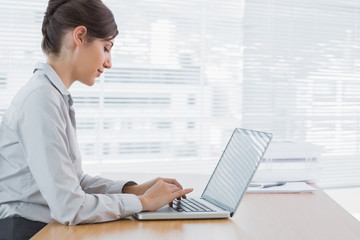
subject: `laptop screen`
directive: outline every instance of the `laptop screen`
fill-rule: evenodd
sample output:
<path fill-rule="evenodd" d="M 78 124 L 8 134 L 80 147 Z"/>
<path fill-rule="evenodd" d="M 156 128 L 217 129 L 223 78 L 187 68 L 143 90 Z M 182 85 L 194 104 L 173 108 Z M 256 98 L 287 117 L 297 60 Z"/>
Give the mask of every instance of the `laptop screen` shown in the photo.
<path fill-rule="evenodd" d="M 256 131 L 237 128 L 234 131 L 209 181 L 207 186 L 202 194 L 202 198 L 228 211 L 233 214 L 236 209 L 252 178 L 272 138 L 272 134 L 263 132 Z"/>

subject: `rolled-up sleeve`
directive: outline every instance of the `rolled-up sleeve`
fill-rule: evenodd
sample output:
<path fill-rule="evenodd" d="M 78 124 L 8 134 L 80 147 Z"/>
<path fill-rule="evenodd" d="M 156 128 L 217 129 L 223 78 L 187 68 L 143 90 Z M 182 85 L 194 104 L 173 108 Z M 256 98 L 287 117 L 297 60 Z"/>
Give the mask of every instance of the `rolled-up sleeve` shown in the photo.
<path fill-rule="evenodd" d="M 74 163 L 69 154 L 69 144 L 66 128 L 69 127 L 66 123 L 66 114 L 68 114 L 68 110 L 61 97 L 57 91 L 50 87 L 43 87 L 37 89 L 30 93 L 19 112 L 20 121 L 18 121 L 17 128 L 19 135 L 19 139 L 24 151 L 31 172 L 37 184 L 42 195 L 46 201 L 50 209 L 52 218 L 63 224 L 74 225 L 82 223 L 91 223 L 115 220 L 143 210 L 141 204 L 137 196 L 130 194 L 119 194 L 123 186 L 127 182 L 113 182 L 111 185 L 111 180 L 91 179 L 85 175 L 81 180 L 77 175 Z M 81 182 L 88 191 L 84 191 Z"/>

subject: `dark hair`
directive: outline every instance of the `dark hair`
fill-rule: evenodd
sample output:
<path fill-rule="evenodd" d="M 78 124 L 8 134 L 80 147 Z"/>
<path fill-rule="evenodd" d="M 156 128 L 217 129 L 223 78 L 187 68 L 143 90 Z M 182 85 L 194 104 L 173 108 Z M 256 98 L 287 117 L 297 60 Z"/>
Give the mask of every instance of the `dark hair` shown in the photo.
<path fill-rule="evenodd" d="M 90 42 L 97 38 L 106 40 L 110 40 L 116 37 L 118 33 L 117 26 L 112 13 L 109 8 L 105 6 L 101 0 L 49 0 L 47 9 L 43 20 L 42 29 L 43 38 L 42 41 L 42 50 L 48 55 L 51 53 L 58 55 L 60 51 L 63 37 L 67 30 L 75 28 L 78 26 L 85 26 L 87 29 L 87 41 Z"/>

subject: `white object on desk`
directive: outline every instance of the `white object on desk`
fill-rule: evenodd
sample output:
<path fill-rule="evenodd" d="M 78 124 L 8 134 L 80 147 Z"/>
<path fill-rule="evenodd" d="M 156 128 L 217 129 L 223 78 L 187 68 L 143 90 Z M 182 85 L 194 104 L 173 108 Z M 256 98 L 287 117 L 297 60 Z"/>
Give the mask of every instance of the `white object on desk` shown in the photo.
<path fill-rule="evenodd" d="M 304 181 L 314 183 L 318 181 L 320 176 L 321 168 L 317 167 L 316 168 L 314 167 L 315 168 L 293 169 L 258 169 L 252 181 L 257 182 L 269 182 L 280 181 L 295 182 L 299 182 Z"/>
<path fill-rule="evenodd" d="M 249 187 L 247 191 L 247 193 L 311 193 L 317 190 L 313 187 L 304 182 L 287 182 L 286 184 L 279 186 L 270 187 L 266 188 L 258 187 Z"/>

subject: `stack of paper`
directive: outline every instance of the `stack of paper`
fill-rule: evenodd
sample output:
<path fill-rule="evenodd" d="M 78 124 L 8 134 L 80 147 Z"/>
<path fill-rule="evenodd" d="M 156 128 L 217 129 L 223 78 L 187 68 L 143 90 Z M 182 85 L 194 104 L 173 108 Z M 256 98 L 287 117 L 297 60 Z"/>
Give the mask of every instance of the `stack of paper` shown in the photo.
<path fill-rule="evenodd" d="M 303 181 L 311 183 L 313 183 L 317 182 L 321 172 L 321 168 L 317 167 L 312 167 L 314 168 L 292 169 L 258 169 L 253 179 L 253 181 L 258 182 L 270 182 L 281 181 L 292 182 Z"/>
<path fill-rule="evenodd" d="M 260 186 L 258 187 L 249 187 L 247 191 L 247 193 L 310 193 L 315 191 L 317 189 L 304 182 L 288 182 L 283 185 L 264 188 Z"/>

